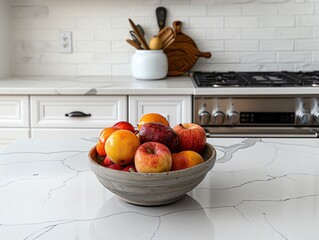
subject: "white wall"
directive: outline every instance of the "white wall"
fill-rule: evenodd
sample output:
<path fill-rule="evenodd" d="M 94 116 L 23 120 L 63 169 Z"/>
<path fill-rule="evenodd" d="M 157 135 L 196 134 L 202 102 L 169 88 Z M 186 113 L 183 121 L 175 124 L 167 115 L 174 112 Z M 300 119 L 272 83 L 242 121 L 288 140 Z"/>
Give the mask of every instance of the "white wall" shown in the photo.
<path fill-rule="evenodd" d="M 194 39 L 200 50 L 212 52 L 212 59 L 199 59 L 193 70 L 226 71 L 263 71 L 286 70 L 310 70 L 319 69 L 319 0 L 133 0 L 14 0 L 12 4 L 12 25 L 11 30 L 13 37 L 13 75 L 131 75 L 130 67 L 131 55 L 135 50 L 125 42 L 129 35 L 130 26 L 128 20 L 129 16 L 136 24 L 141 24 L 147 33 L 148 38 L 158 32 L 154 9 L 159 6 L 165 6 L 168 10 L 168 17 L 167 24 L 171 26 L 174 20 L 181 20 L 183 24 L 182 30 Z M 58 50 L 58 35 L 61 30 L 68 30 L 73 32 L 74 42 L 74 54 L 60 54 Z"/>
<path fill-rule="evenodd" d="M 11 51 L 10 38 L 10 30 L 9 19 L 10 21 L 9 12 L 10 8 L 9 7 L 9 0 L 0 0 L 0 79 L 3 78 L 8 77 L 11 75 L 11 71 L 10 66 L 11 68 L 11 59 L 10 55 Z"/>

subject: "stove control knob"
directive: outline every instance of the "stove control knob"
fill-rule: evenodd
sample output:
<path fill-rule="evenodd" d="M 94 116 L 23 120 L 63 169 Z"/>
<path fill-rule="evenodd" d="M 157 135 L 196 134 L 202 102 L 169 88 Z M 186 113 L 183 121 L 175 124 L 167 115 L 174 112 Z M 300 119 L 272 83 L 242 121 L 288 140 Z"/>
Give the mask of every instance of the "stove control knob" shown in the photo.
<path fill-rule="evenodd" d="M 319 111 L 318 111 L 314 113 L 313 116 L 314 119 L 316 123 L 319 123 Z"/>
<path fill-rule="evenodd" d="M 238 123 L 239 123 L 239 119 L 240 119 L 239 113 L 235 111 L 232 111 L 227 114 L 228 123 L 232 125 L 234 125 Z"/>
<path fill-rule="evenodd" d="M 224 113 L 220 111 L 216 111 L 213 115 L 213 123 L 216 125 L 221 125 L 223 124 L 225 119 L 225 115 Z"/>
<path fill-rule="evenodd" d="M 200 124 L 204 125 L 209 123 L 211 119 L 211 114 L 207 111 L 202 111 L 199 115 Z"/>
<path fill-rule="evenodd" d="M 306 111 L 303 111 L 299 113 L 298 117 L 299 123 L 304 125 L 305 124 L 309 124 L 311 120 L 311 115 L 310 113 Z"/>

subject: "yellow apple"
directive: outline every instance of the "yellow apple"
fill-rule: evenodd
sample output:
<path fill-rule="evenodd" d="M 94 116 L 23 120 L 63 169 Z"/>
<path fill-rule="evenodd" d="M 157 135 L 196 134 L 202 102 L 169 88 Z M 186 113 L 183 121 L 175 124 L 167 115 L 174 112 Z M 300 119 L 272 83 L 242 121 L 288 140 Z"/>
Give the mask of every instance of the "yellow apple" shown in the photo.
<path fill-rule="evenodd" d="M 134 158 L 135 152 L 140 145 L 140 142 L 138 138 L 135 134 L 128 130 L 122 130 L 122 129 L 114 132 L 110 135 L 105 143 L 105 150 L 106 154 L 110 160 L 114 163 L 121 165 L 124 165 L 130 163 Z"/>

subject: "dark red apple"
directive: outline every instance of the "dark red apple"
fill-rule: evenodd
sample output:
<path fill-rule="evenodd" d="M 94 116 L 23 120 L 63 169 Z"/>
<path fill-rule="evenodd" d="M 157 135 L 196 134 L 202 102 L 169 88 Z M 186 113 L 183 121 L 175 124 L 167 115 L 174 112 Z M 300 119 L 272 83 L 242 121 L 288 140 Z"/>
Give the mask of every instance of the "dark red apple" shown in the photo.
<path fill-rule="evenodd" d="M 134 126 L 130 123 L 126 121 L 121 121 L 116 123 L 112 126 L 114 127 L 125 130 L 128 130 L 134 133 L 135 133 L 135 131 Z"/>
<path fill-rule="evenodd" d="M 141 127 L 139 131 L 139 137 L 141 144 L 147 142 L 158 142 L 163 144 L 167 146 L 171 152 L 177 152 L 178 150 L 179 139 L 178 136 L 172 128 L 168 126 L 161 123 L 155 122 L 150 122 L 148 123 L 144 123 Z"/>
<path fill-rule="evenodd" d="M 182 123 L 184 124 L 179 124 L 173 127 L 173 129 L 177 134 L 179 137 L 179 151 L 190 150 L 200 153 L 205 147 L 206 141 L 206 133 L 204 129 L 199 125 L 194 123 Z"/>

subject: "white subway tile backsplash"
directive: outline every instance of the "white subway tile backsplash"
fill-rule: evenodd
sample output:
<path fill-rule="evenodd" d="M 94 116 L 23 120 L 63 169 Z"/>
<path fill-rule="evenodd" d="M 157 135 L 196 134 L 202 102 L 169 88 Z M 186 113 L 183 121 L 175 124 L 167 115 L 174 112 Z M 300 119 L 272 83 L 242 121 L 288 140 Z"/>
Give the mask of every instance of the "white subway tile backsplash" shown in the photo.
<path fill-rule="evenodd" d="M 223 17 L 191 17 L 190 20 L 190 27 L 193 28 L 220 28 L 224 27 L 224 21 Z"/>
<path fill-rule="evenodd" d="M 288 15 L 290 16 L 262 16 L 261 19 L 261 26 L 264 27 L 291 27 L 295 26 L 295 17 L 292 15 Z"/>
<path fill-rule="evenodd" d="M 241 15 L 242 12 L 241 5 L 231 5 L 223 3 L 216 2 L 211 0 L 212 4 L 207 5 L 207 16 L 234 16 Z"/>
<path fill-rule="evenodd" d="M 248 29 L 243 29 L 243 39 L 273 39 L 277 38 L 277 29 L 275 28 L 246 28 Z"/>
<path fill-rule="evenodd" d="M 75 20 L 73 19 L 64 18 L 60 19 L 34 19 L 30 20 L 19 18 L 17 19 L 12 20 L 11 26 L 13 30 L 17 30 L 21 29 L 25 30 L 29 29 L 31 30 L 35 30 L 60 29 L 73 29 L 75 26 Z"/>
<path fill-rule="evenodd" d="M 246 4 L 242 6 L 242 14 L 245 15 L 252 15 L 256 16 L 267 15 L 277 15 L 278 13 L 279 6 L 271 4 L 252 3 L 250 4 Z"/>
<path fill-rule="evenodd" d="M 225 50 L 225 46 L 224 41 L 218 40 L 211 40 L 209 41 L 202 41 L 196 42 L 198 48 L 203 52 L 212 52 L 212 55 L 214 51 L 215 52 L 223 51 Z"/>
<path fill-rule="evenodd" d="M 240 61 L 240 53 L 236 52 L 215 52 L 217 53 L 213 53 L 213 57 L 212 58 L 207 60 L 208 63 L 239 63 Z"/>
<path fill-rule="evenodd" d="M 263 51 L 271 51 L 278 50 L 276 51 L 293 50 L 294 48 L 294 41 L 292 40 L 261 40 L 260 43 L 260 50 Z"/>
<path fill-rule="evenodd" d="M 281 39 L 295 39 L 312 38 L 313 36 L 313 28 L 309 27 L 305 27 L 303 28 L 299 27 L 295 27 L 293 28 L 279 28 L 278 31 L 278 37 Z"/>
<path fill-rule="evenodd" d="M 111 42 L 109 41 L 77 41 L 77 43 L 75 47 L 78 52 L 110 52 L 111 50 Z"/>
<path fill-rule="evenodd" d="M 68 30 L 72 32 L 73 40 L 76 41 L 83 41 L 94 40 L 94 31 L 89 29 L 85 30 L 79 30 L 77 29 L 72 31 L 71 29 Z"/>
<path fill-rule="evenodd" d="M 248 28 L 253 27 L 259 27 L 260 23 L 259 18 L 259 16 L 243 16 L 239 17 L 227 16 L 225 18 L 225 27 L 227 28 L 244 27 Z"/>
<path fill-rule="evenodd" d="M 317 37 L 316 39 L 302 40 L 296 40 L 296 50 L 310 50 L 308 51 L 315 50 L 319 50 L 319 40 Z"/>
<path fill-rule="evenodd" d="M 48 17 L 49 15 L 49 7 L 47 6 L 28 6 L 24 7 L 14 7 L 11 13 L 14 18 L 41 18 Z"/>
<path fill-rule="evenodd" d="M 130 76 L 132 75 L 131 68 L 131 64 L 112 64 L 112 70 L 111 75 L 116 76 Z"/>
<path fill-rule="evenodd" d="M 129 29 L 126 30 L 122 29 L 105 29 L 101 30 L 95 30 L 94 36 L 95 40 L 124 40 L 128 38 L 129 36 Z"/>
<path fill-rule="evenodd" d="M 166 26 L 171 26 L 174 21 L 178 20 L 182 22 L 182 32 L 191 37 L 202 52 L 211 52 L 213 56 L 209 59 L 199 58 L 193 70 L 238 71 L 264 71 L 310 69 L 318 68 L 319 48 L 319 0 L 197 0 L 81 0 L 11 0 L 11 23 L 13 75 L 70 75 L 88 76 L 101 75 L 131 75 L 131 56 L 136 50 L 124 40 L 130 38 L 129 32 L 131 28 L 128 17 L 144 28 L 148 40 L 159 31 L 154 10 L 159 6 L 167 7 L 167 15 Z M 59 49 L 59 31 L 71 31 L 73 38 L 73 54 L 60 54 Z"/>
<path fill-rule="evenodd" d="M 257 63 L 255 62 L 262 63 L 272 63 L 276 62 L 276 56 L 275 52 L 250 52 L 246 53 L 241 53 L 240 56 L 240 62 L 245 63 Z"/>
<path fill-rule="evenodd" d="M 40 30 L 42 31 L 36 30 L 14 30 L 12 33 L 12 40 L 13 42 L 20 41 L 56 41 L 58 40 L 59 32 L 58 30 Z"/>
<path fill-rule="evenodd" d="M 22 51 L 27 51 L 31 53 L 34 52 L 38 53 L 45 52 L 45 53 L 50 52 L 56 52 L 58 48 L 58 41 L 30 41 L 27 40 L 23 41 L 18 41 L 14 42 L 13 47 L 13 51 L 14 53 Z"/>
<path fill-rule="evenodd" d="M 280 5 L 279 14 L 286 15 L 298 15 L 309 14 L 313 14 L 314 8 L 313 4 L 311 3 L 294 3 L 288 2 L 290 3 L 284 3 Z"/>
<path fill-rule="evenodd" d="M 226 40 L 225 43 L 225 50 L 228 51 L 237 51 L 241 52 L 252 51 L 258 51 L 259 45 L 258 41 L 256 40 Z"/>
<path fill-rule="evenodd" d="M 184 5 L 174 6 L 176 5 L 169 7 L 169 12 L 170 12 L 176 17 L 184 16 L 190 17 L 201 16 L 205 16 L 206 12 L 206 6 L 204 5 Z M 152 13 L 153 13 L 156 8 L 154 8 L 153 10 L 152 8 Z"/>
<path fill-rule="evenodd" d="M 128 63 L 129 61 L 129 54 L 127 53 L 96 53 L 95 56 L 95 63 L 101 64 L 105 64 L 105 63 L 109 64 L 116 63 Z"/>
<path fill-rule="evenodd" d="M 81 76 L 100 76 L 111 75 L 111 64 L 79 64 L 77 65 L 76 66 L 76 75 Z"/>
<path fill-rule="evenodd" d="M 76 25 L 77 29 L 97 29 L 102 28 L 102 29 L 106 28 L 107 29 L 111 28 L 111 19 L 109 18 L 77 18 L 76 21 Z M 126 24 L 127 26 L 127 21 Z"/>
<path fill-rule="evenodd" d="M 230 40 L 241 39 L 241 29 L 237 28 L 226 28 L 228 29 L 222 28 L 224 29 L 207 29 L 207 37 L 208 41 L 210 39 L 216 40 L 214 39 L 226 40 Z"/>
<path fill-rule="evenodd" d="M 318 26 L 319 24 L 319 15 L 308 15 L 310 16 L 306 15 L 302 15 L 300 16 L 296 16 L 296 26 Z"/>
<path fill-rule="evenodd" d="M 278 52 L 277 54 L 277 58 L 278 62 L 283 63 L 290 63 L 296 62 L 294 63 L 303 62 L 308 62 L 308 63 L 312 61 L 312 53 L 310 52 Z"/>
<path fill-rule="evenodd" d="M 14 74 L 18 76 L 35 76 L 33 75 L 40 76 L 76 76 L 77 74 L 76 64 L 35 64 L 31 63 L 33 64 L 14 64 Z"/>

